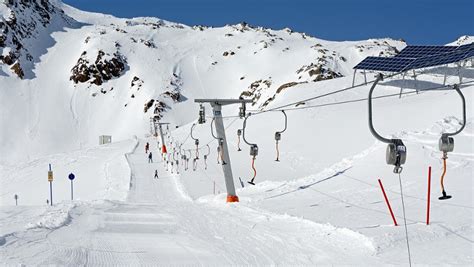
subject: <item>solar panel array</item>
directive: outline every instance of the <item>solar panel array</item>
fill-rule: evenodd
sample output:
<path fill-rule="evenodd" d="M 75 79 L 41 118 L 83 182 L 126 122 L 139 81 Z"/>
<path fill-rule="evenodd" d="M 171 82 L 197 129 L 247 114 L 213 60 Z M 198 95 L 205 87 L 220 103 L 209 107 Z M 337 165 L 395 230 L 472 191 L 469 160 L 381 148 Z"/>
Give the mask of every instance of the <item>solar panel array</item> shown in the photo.
<path fill-rule="evenodd" d="M 407 66 L 408 69 L 415 69 L 443 65 L 458 62 L 463 60 L 469 58 L 469 54 L 471 54 L 471 58 L 474 51 L 474 43 L 470 47 L 468 46 L 461 46 L 457 49 L 451 52 L 435 55 L 418 58 Z"/>
<path fill-rule="evenodd" d="M 401 72 L 404 68 L 415 60 L 414 58 L 400 58 L 394 57 L 390 58 L 382 57 L 367 57 L 361 62 L 357 66 L 353 67 L 356 69 L 371 70 L 391 72 Z"/>
<path fill-rule="evenodd" d="M 368 70 L 392 72 L 401 72 L 409 70 L 442 65 L 458 62 L 474 57 L 474 42 L 470 44 L 459 46 L 408 46 L 401 51 L 396 57 L 368 57 L 354 67 L 354 69 Z"/>
<path fill-rule="evenodd" d="M 406 46 L 401 52 L 394 57 L 416 58 L 444 53 L 450 52 L 457 49 L 459 47 L 457 46 Z"/>

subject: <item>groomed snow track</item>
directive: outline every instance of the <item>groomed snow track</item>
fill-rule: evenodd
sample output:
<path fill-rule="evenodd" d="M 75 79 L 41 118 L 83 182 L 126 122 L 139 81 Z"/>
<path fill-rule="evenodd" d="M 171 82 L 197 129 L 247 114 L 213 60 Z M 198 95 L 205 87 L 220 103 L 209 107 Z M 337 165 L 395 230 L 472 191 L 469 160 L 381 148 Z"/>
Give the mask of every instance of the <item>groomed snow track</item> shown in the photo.
<path fill-rule="evenodd" d="M 193 201 L 182 191 L 179 176 L 171 175 L 164 171 L 162 162 L 147 163 L 146 154 L 136 149 L 128 157 L 132 173 L 130 193 L 127 202 L 114 202 L 110 201 L 78 204 L 70 209 L 64 222 L 56 228 L 38 227 L 9 235 L 1 248 L 0 255 L 4 264 L 50 265 L 136 265 L 279 265 L 350 264 L 364 258 L 366 264 L 379 262 L 375 255 L 377 250 L 367 237 L 351 230 L 337 228 L 286 215 L 280 215 L 253 209 L 242 204 L 226 204 L 222 202 Z M 156 168 L 159 172 L 159 179 L 152 178 Z M 138 147 L 143 147 L 143 141 Z"/>

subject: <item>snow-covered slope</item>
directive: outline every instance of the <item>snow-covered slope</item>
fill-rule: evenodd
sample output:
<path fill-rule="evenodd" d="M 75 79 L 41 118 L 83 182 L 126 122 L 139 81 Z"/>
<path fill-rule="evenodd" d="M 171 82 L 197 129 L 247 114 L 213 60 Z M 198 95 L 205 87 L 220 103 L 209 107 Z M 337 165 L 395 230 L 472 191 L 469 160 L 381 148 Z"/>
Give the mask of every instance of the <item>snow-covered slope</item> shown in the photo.
<path fill-rule="evenodd" d="M 50 9 L 40 8 L 41 12 L 48 12 L 50 20 L 43 22 L 37 10 L 42 4 L 24 4 L 20 2 L 13 5 L 2 3 L 2 13 L 25 17 L 34 28 L 24 39 L 14 37 L 22 35 L 24 19 L 5 19 L 2 24 L 8 40 L 18 39 L 23 48 L 17 51 L 15 44 L 9 41 L 4 44 L 3 54 L 13 51 L 21 65 L 23 73 L 32 73 L 19 80 L 8 64 L 2 64 L 1 117 L 0 124 L 9 126 L 1 132 L 0 141 L 2 152 L 0 161 L 7 163 L 95 145 L 100 134 L 112 134 L 115 140 L 122 140 L 134 134 L 144 134 L 148 129 L 151 114 L 157 106 L 167 121 L 180 125 L 192 122 L 196 105 L 191 100 L 198 97 L 236 97 L 243 96 L 254 99 L 256 108 L 264 107 L 274 99 L 278 99 L 282 90 L 292 90 L 297 83 L 313 83 L 318 80 L 350 75 L 352 66 L 367 55 L 392 54 L 404 46 L 403 42 L 388 39 L 353 42 L 330 42 L 288 30 L 275 30 L 253 27 L 245 23 L 218 28 L 192 27 L 151 18 L 121 19 L 99 14 L 86 13 L 62 4 L 42 1 Z M 29 54 L 33 55 L 32 60 L 28 62 Z M 147 104 L 150 108 L 144 113 Z"/>
<path fill-rule="evenodd" d="M 237 131 L 244 121 L 235 117 L 239 107 L 228 106 L 223 109 L 235 181 L 241 201 L 238 205 L 225 205 L 225 185 L 208 119 L 206 124 L 196 126 L 194 133 L 202 146 L 196 170 L 185 170 L 182 162 L 168 166 L 160 159 L 155 139 L 149 137 L 149 120 L 155 110 L 171 125 L 167 133 L 168 150 L 172 152 L 179 145 L 194 157 L 194 144 L 188 133 L 199 112 L 193 98 L 246 98 L 254 100 L 250 111 L 266 109 L 349 87 L 352 82 L 352 67 L 367 55 L 390 56 L 405 46 L 405 42 L 388 39 L 342 42 L 326 41 L 287 29 L 275 30 L 256 27 L 244 23 L 216 28 L 183 25 L 154 18 L 122 19 L 107 15 L 84 12 L 56 1 L 5 1 L 0 4 L 0 48 L 4 56 L 12 53 L 24 74 L 22 80 L 4 57 L 0 63 L 0 256 L 6 264 L 38 264 L 91 265 L 183 264 L 302 265 L 329 264 L 403 264 L 407 263 L 405 236 L 402 227 L 393 227 L 377 182 L 378 177 L 383 181 L 399 224 L 403 222 L 399 179 L 385 163 L 385 145 L 375 141 L 368 129 L 366 99 L 370 84 L 298 105 L 304 107 L 315 105 L 320 107 L 287 111 L 289 122 L 280 144 L 280 162 L 276 162 L 274 133 L 284 128 L 282 112 L 269 112 L 249 117 L 246 138 L 258 144 L 256 187 L 246 183 L 253 175 L 248 146 L 241 140 L 239 153 Z M 402 83 L 399 76 L 382 81 L 374 95 L 397 94 L 403 84 L 407 93 L 419 89 L 420 93 L 374 100 L 375 125 L 384 136 L 401 138 L 407 146 L 408 156 L 402 176 L 413 263 L 418 264 L 449 264 L 472 265 L 473 158 L 474 154 L 472 68 L 469 62 L 463 73 L 465 83 L 462 88 L 467 100 L 467 127 L 455 140 L 455 151 L 449 154 L 446 187 L 453 198 L 447 201 L 438 201 L 442 160 L 437 145 L 440 134 L 458 129 L 462 120 L 459 96 L 452 90 L 423 91 L 442 86 L 445 70 L 450 73 L 447 84 L 457 83 L 455 66 L 429 69 Z M 425 226 L 427 167 L 432 165 L 432 224 Z M 48 194 L 46 171 L 50 162 L 55 172 L 55 207 L 44 207 Z M 69 182 L 67 174 L 75 172 L 76 202 L 69 202 Z M 150 142 L 156 163 L 148 164 L 142 148 L 145 141 Z M 97 147 L 98 137 L 103 134 L 112 135 L 114 144 Z M 472 42 L 472 37 L 466 35 L 451 43 L 458 45 Z M 19 195 L 19 207 L 12 207 L 14 193 Z M 358 73 L 355 81 L 360 84 L 364 78 Z M 158 170 L 160 179 L 153 180 L 154 170 Z M 30 34 L 21 36 L 27 26 Z"/>

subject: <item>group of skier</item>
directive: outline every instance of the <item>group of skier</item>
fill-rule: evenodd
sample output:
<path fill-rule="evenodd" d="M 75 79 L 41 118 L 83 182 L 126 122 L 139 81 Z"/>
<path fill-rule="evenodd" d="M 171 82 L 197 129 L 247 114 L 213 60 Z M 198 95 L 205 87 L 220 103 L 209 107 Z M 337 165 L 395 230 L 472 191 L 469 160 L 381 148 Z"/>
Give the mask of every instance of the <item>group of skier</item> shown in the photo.
<path fill-rule="evenodd" d="M 145 145 L 145 152 L 148 156 L 148 163 L 153 163 L 153 155 L 151 151 L 150 150 L 150 146 L 148 142 Z M 158 170 L 156 169 L 155 168 L 154 179 L 158 179 Z"/>

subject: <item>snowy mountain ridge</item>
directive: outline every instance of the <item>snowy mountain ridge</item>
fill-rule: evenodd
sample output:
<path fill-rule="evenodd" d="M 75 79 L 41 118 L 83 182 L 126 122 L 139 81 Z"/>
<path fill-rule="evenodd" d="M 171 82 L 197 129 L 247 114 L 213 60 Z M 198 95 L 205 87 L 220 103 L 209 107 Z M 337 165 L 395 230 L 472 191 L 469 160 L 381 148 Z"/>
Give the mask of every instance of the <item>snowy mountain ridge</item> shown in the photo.
<path fill-rule="evenodd" d="M 63 121 L 55 124 L 66 130 L 61 142 L 52 152 L 60 152 L 95 144 L 99 134 L 111 134 L 119 140 L 126 138 L 138 131 L 144 134 L 148 129 L 148 119 L 156 108 L 167 121 L 180 125 L 193 121 L 193 116 L 185 115 L 178 111 L 167 113 L 170 109 L 195 109 L 193 102 L 184 100 L 200 97 L 226 97 L 235 98 L 242 96 L 254 100 L 254 108 L 264 108 L 277 99 L 283 90 L 291 90 L 297 85 L 351 75 L 353 65 L 367 55 L 392 55 L 404 46 L 403 42 L 388 39 L 353 42 L 329 42 L 286 29 L 274 30 L 251 26 L 246 23 L 215 28 L 200 26 L 191 27 L 154 18 L 119 19 L 111 16 L 80 11 L 57 1 L 36 0 L 32 1 L 3 1 L 1 5 L 2 15 L 0 45 L 2 49 L 1 74 L 2 84 L 8 87 L 23 88 L 10 91 L 2 90 L 2 99 L 11 103 L 25 103 L 28 94 L 29 104 L 10 109 L 1 118 L 2 125 L 13 125 L 3 133 L 0 141 L 6 152 L 1 155 L 0 162 L 8 159 L 35 157 L 43 148 L 39 149 L 41 143 L 52 143 L 57 137 L 44 134 L 44 121 Z M 53 113 L 43 112 L 33 115 L 34 106 L 52 102 L 59 104 Z M 8 143 L 13 136 L 31 149 L 21 155 L 11 155 L 22 149 Z M 30 117 L 16 127 L 11 119 Z M 128 129 L 122 126 L 119 120 L 129 125 Z M 101 122 L 110 120 L 110 125 Z M 34 90 L 42 91 L 31 95 Z"/>

